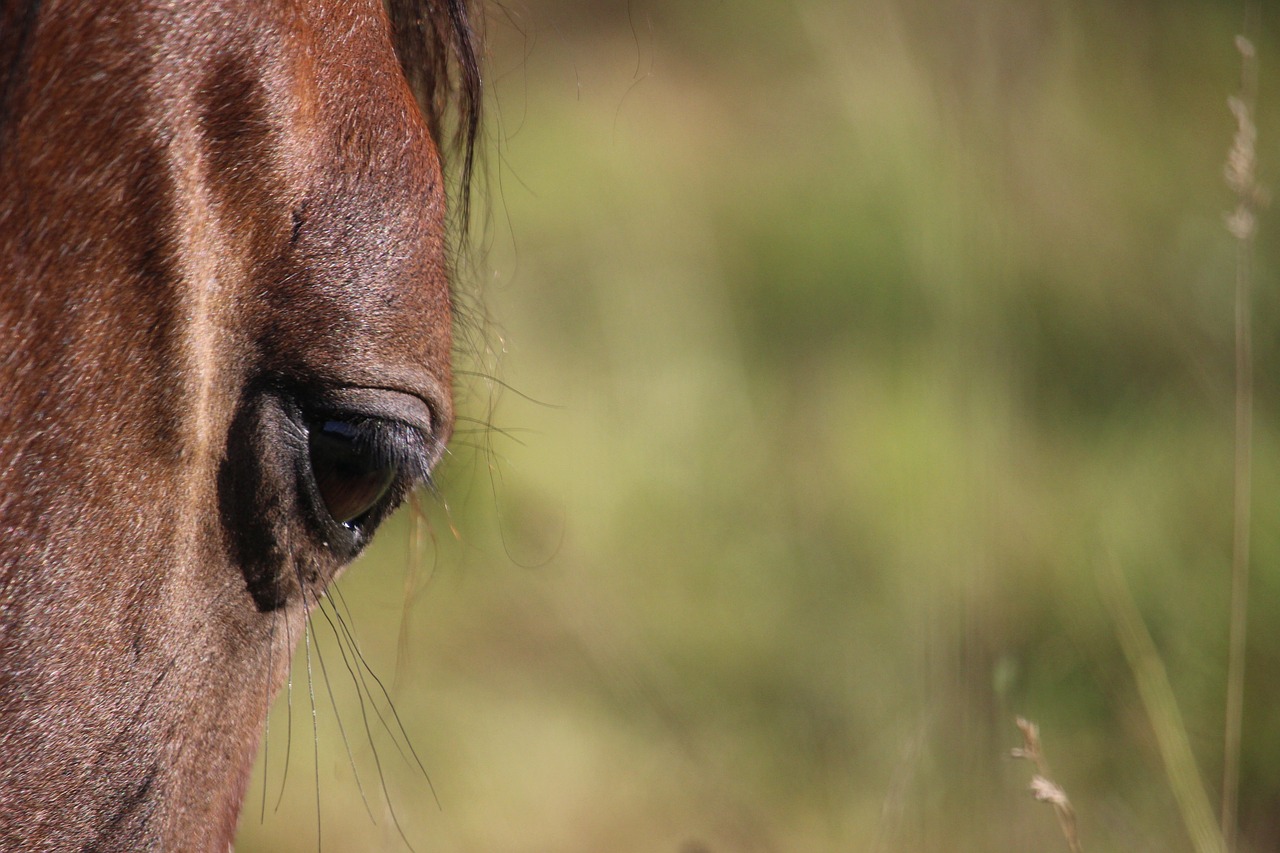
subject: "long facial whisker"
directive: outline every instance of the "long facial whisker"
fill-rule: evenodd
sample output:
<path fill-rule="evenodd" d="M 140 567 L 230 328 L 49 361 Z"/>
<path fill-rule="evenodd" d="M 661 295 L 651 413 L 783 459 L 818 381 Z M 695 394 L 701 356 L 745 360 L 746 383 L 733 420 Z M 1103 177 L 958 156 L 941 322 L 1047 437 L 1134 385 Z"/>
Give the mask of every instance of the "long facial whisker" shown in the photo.
<path fill-rule="evenodd" d="M 356 670 L 360 673 L 367 672 L 377 686 L 395 722 L 399 735 L 408 751 L 408 756 L 401 750 L 402 757 L 408 762 L 410 755 L 420 771 L 427 780 L 438 808 L 440 807 L 439 799 L 426 768 L 417 753 L 400 718 L 390 694 L 381 680 L 365 660 L 353 635 L 346 624 L 352 617 L 338 586 L 333 588 L 334 600 L 346 614 L 346 618 L 338 620 L 344 629 L 354 654 L 361 665 Z M 378 709 L 378 705 L 374 702 L 374 709 L 387 732 L 400 749 L 397 736 Z"/>
<path fill-rule="evenodd" d="M 381 687 L 375 672 L 364 657 L 354 633 L 349 623 L 354 623 L 354 618 L 346 604 L 339 588 L 335 587 L 332 591 L 331 600 L 335 601 L 335 612 L 339 618 L 338 623 L 351 650 L 355 676 L 359 681 L 368 697 L 380 724 L 387 733 L 403 759 L 407 764 L 411 763 L 409 753 L 412 749 L 402 726 L 399 735 L 391 728 L 380 708 L 374 693 L 366 680 L 366 672 Z M 381 693 L 394 712 L 394 707 L 386 690 L 382 688 Z M 405 744 L 400 743 L 403 736 Z"/>
<path fill-rule="evenodd" d="M 368 688 L 359 674 L 359 666 L 355 657 L 357 650 L 352 646 L 352 654 L 349 658 L 345 647 L 354 641 L 341 614 L 335 604 L 333 616 L 321 607 L 321 612 L 329 622 L 334 632 L 343 661 L 355 685 L 362 721 L 379 780 L 385 802 L 393 824 L 405 845 L 412 851 L 415 849 L 409 840 L 396 812 L 387 782 L 370 724 L 365 701 Z M 367 700 L 377 708 L 371 693 Z M 342 626 L 342 633 L 334 623 L 333 617 L 337 619 L 337 624 Z"/>
<path fill-rule="evenodd" d="M 288 673 L 286 681 L 286 705 L 287 709 L 286 722 L 286 747 L 283 771 L 276 803 L 272 812 L 278 812 L 283 799 L 290 766 L 292 737 L 292 695 L 293 691 L 292 658 L 291 655 L 288 664 Z M 294 648 L 289 616 L 289 609 L 287 605 L 282 607 L 285 626 L 286 640 L 286 647 L 291 650 Z"/>
<path fill-rule="evenodd" d="M 455 376 L 465 376 L 482 379 L 489 383 L 514 394 L 531 403 L 548 409 L 563 410 L 565 406 L 544 401 L 523 392 L 511 384 L 487 372 L 455 368 L 453 372 Z"/>
<path fill-rule="evenodd" d="M 298 564 L 295 560 L 292 565 L 301 596 L 304 621 L 304 645 L 309 701 L 312 721 L 314 782 L 316 810 L 317 853 L 322 851 L 322 811 L 320 783 L 319 739 L 317 706 L 315 701 L 314 682 L 311 657 L 310 609 L 307 602 L 307 583 Z"/>
<path fill-rule="evenodd" d="M 371 821 L 376 825 L 376 820 L 370 807 L 345 730 L 334 694 L 332 682 L 328 675 L 320 644 L 317 638 L 316 649 L 316 655 L 335 718 L 354 779 L 364 807 Z M 341 650 L 341 640 L 333 626 L 332 621 L 325 609 L 323 599 L 313 594 L 313 600 L 317 609 L 328 621 Z"/>
<path fill-rule="evenodd" d="M 266 808 L 268 796 L 270 731 L 271 708 L 273 703 L 274 659 L 277 627 L 280 621 L 272 614 L 270 621 L 268 648 L 268 663 L 266 673 L 266 686 L 264 702 L 266 706 L 263 755 L 262 795 L 260 809 L 260 821 L 265 822 Z M 277 602 L 281 599 L 281 578 L 278 572 L 273 580 Z M 284 614 L 286 629 L 286 647 L 291 649 L 291 638 L 288 631 L 288 612 L 286 607 Z M 286 746 L 286 757 L 285 771 L 287 775 L 287 760 L 288 750 Z"/>
<path fill-rule="evenodd" d="M 268 664 L 266 669 L 264 699 L 265 708 L 264 721 L 262 776 L 262 791 L 260 809 L 260 822 L 265 822 L 270 761 L 270 723 L 272 700 L 272 687 L 274 667 L 274 654 L 275 636 L 277 621 L 273 616 L 270 623 L 268 646 Z"/>

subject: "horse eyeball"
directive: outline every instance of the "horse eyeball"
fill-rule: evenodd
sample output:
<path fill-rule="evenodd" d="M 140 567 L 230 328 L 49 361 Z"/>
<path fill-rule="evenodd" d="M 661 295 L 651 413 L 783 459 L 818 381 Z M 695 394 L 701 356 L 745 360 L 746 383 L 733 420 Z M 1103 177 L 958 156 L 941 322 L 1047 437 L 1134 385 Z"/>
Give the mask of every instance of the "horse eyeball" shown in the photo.
<path fill-rule="evenodd" d="M 358 427 L 346 421 L 327 420 L 314 425 L 309 432 L 309 450 L 312 472 L 318 492 L 332 518 L 350 529 L 357 527 L 361 519 L 378 505 L 391 489 L 397 475 L 397 466 L 383 458 L 364 440 Z"/>

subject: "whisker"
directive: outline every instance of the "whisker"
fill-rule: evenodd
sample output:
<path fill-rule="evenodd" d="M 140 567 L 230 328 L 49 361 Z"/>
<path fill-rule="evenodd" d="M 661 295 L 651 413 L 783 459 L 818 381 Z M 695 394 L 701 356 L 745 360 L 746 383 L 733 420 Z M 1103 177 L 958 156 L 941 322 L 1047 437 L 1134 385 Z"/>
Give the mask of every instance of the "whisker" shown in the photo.
<path fill-rule="evenodd" d="M 521 446 L 525 446 L 524 442 L 516 436 L 517 432 L 533 433 L 533 430 L 516 430 L 496 427 L 483 420 L 472 418 L 457 418 L 461 422 L 471 422 L 481 425 L 479 429 L 455 431 L 455 434 L 472 435 L 500 435 L 512 441 Z"/>
<path fill-rule="evenodd" d="M 352 646 L 352 657 L 348 658 L 342 635 L 334 628 L 335 636 L 338 640 L 338 646 L 347 670 L 352 676 L 362 720 L 388 812 L 397 831 L 407 847 L 412 851 L 415 849 L 409 840 L 400 822 L 396 812 L 370 725 L 364 698 L 369 689 L 359 674 L 359 665 L 353 669 L 352 663 L 356 660 L 357 650 Z M 354 643 L 354 639 L 347 628 L 345 621 L 335 605 L 333 614 L 346 633 L 347 643 Z M 333 628 L 333 620 L 322 607 L 321 611 Z M 368 699 L 377 711 L 373 696 L 369 694 Z"/>
<path fill-rule="evenodd" d="M 268 664 L 266 674 L 266 693 L 265 698 L 266 712 L 264 716 L 263 761 L 262 792 L 260 808 L 260 822 L 265 822 L 265 818 L 269 784 L 269 768 L 270 720 L 273 701 L 272 683 L 274 678 L 274 652 L 276 631 L 279 619 L 271 617 L 268 646 Z M 281 578 L 278 572 L 273 579 L 276 595 L 276 600 L 280 600 L 280 590 Z M 288 613 L 287 608 L 284 613 L 286 628 L 286 641 L 288 648 L 292 648 L 288 627 Z M 287 774 L 288 760 L 287 762 L 288 750 L 286 746 L 286 756 L 285 773 Z"/>
<path fill-rule="evenodd" d="M 293 688 L 292 665 L 292 655 L 288 663 L 286 686 L 286 748 L 283 771 L 277 801 L 272 812 L 278 812 L 282 803 L 291 761 L 292 727 L 292 696 Z M 283 608 L 287 648 L 294 649 L 294 644 L 289 618 L 289 610 L 286 604 Z"/>
<path fill-rule="evenodd" d="M 260 822 L 265 822 L 270 760 L 270 723 L 272 700 L 272 693 L 271 689 L 274 667 L 274 648 L 277 620 L 272 617 L 270 627 L 268 645 L 268 663 L 265 676 L 265 691 L 264 702 L 266 709 L 264 717 L 262 788 L 260 808 Z"/>
<path fill-rule="evenodd" d="M 314 687 L 311 660 L 310 620 L 309 615 L 304 626 L 304 643 L 307 671 L 308 689 L 313 728 L 313 749 L 317 831 L 317 853 L 322 852 L 322 814 L 320 788 L 318 720 L 314 692 Z M 304 612 L 306 610 L 305 593 L 305 585 L 303 591 Z"/>
<path fill-rule="evenodd" d="M 496 385 L 536 405 L 552 409 L 561 410 L 566 408 L 562 405 L 545 402 L 531 396 L 519 390 L 509 383 L 494 376 L 480 371 L 473 371 L 454 368 L 454 376 L 469 376 L 479 378 Z"/>
<path fill-rule="evenodd" d="M 540 561 L 529 563 L 522 562 L 512 551 L 507 528 L 499 513 L 498 520 L 498 530 L 505 554 L 512 563 L 525 569 L 537 569 L 546 566 L 560 551 L 563 546 L 567 532 L 567 524 L 560 524 L 560 537 L 554 548 Z M 496 507 L 499 503 L 499 484 L 502 479 L 500 466 L 491 464 L 487 466 L 490 492 Z"/>
<path fill-rule="evenodd" d="M 328 695 L 334 712 L 335 718 L 359 794 L 371 821 L 376 825 L 376 821 L 369 805 L 358 771 L 345 730 L 333 691 L 332 683 L 328 676 L 320 645 L 317 639 L 316 648 L 316 655 Z M 313 593 L 313 599 L 316 604 L 316 608 L 324 615 L 340 645 L 341 641 L 324 607 L 324 601 Z"/>
<path fill-rule="evenodd" d="M 417 753 L 399 716 L 392 699 L 381 680 L 365 660 L 353 635 L 345 624 L 352 617 L 339 587 L 335 586 L 333 590 L 335 603 L 346 611 L 346 619 L 340 619 L 339 623 L 343 625 L 353 652 L 362 666 L 357 668 L 357 672 L 366 671 L 377 685 L 384 699 L 409 752 L 417 766 L 427 781 L 438 808 L 440 808 L 440 802 L 430 776 Z M 377 703 L 373 703 L 375 711 L 394 742 L 399 746 L 396 736 L 378 710 Z M 400 754 L 408 761 L 402 749 Z"/>
<path fill-rule="evenodd" d="M 477 435 L 490 435 L 497 433 L 514 440 L 518 434 L 538 435 L 539 431 L 527 428 L 499 428 L 478 419 L 468 419 L 483 425 L 472 428 L 455 428 L 451 441 L 452 445 L 457 436 L 462 435 L 470 436 Z"/>
<path fill-rule="evenodd" d="M 360 651 L 354 635 L 346 624 L 346 619 L 352 618 L 348 609 L 345 620 L 335 606 L 335 613 L 339 613 L 339 623 L 343 628 L 348 643 L 352 650 L 353 659 L 356 663 L 355 675 L 367 693 L 376 715 L 383 728 L 387 732 L 406 764 L 410 763 L 409 756 L 383 715 L 372 691 L 364 679 L 364 674 L 366 670 L 377 683 L 378 679 Z M 390 698 L 384 688 L 382 692 L 390 707 Z M 412 746 L 407 741 L 407 735 L 403 735 L 411 752 Z M 338 593 L 336 586 L 332 592 Z M 401 727 L 402 736 L 405 730 Z M 338 601 L 337 595 L 333 600 Z"/>
<path fill-rule="evenodd" d="M 320 774 L 318 717 L 314 689 L 314 682 L 311 657 L 310 609 L 307 602 L 307 583 L 296 560 L 292 564 L 301 595 L 304 623 L 304 646 L 309 702 L 311 713 L 313 736 L 313 762 L 316 811 L 317 853 L 322 852 L 322 809 L 320 787 Z"/>

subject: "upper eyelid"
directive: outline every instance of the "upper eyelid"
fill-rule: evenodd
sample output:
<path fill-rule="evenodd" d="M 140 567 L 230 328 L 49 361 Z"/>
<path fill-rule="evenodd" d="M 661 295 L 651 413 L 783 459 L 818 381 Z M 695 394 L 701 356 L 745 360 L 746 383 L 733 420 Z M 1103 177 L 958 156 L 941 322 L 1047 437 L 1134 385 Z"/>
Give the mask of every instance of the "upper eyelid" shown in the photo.
<path fill-rule="evenodd" d="M 374 412 L 382 412 L 389 406 L 402 414 L 390 414 L 393 419 L 401 419 L 425 431 L 429 428 L 442 441 L 446 438 L 453 421 L 452 400 L 447 381 L 432 371 L 405 365 L 380 365 L 375 371 L 347 365 L 338 373 L 318 372 L 309 377 L 295 375 L 294 382 L 298 380 L 308 389 L 319 392 L 314 396 L 334 398 L 348 397 L 357 408 L 368 402 Z"/>
<path fill-rule="evenodd" d="M 428 482 L 432 466 L 443 456 L 444 445 L 434 428 L 433 411 L 429 404 L 416 395 L 393 389 L 339 386 L 315 391 L 306 395 L 302 408 L 305 418 L 312 423 L 318 420 L 357 420 L 382 423 L 413 431 L 416 435 L 413 439 L 394 429 L 379 433 L 378 438 L 389 438 L 396 461 L 415 481 Z"/>
<path fill-rule="evenodd" d="M 430 404 L 415 395 L 391 389 L 375 388 L 361 386 L 332 388 L 310 395 L 315 409 L 348 416 L 354 416 L 400 422 L 421 432 L 425 440 L 434 444 L 437 440 L 435 435 L 437 418 Z"/>

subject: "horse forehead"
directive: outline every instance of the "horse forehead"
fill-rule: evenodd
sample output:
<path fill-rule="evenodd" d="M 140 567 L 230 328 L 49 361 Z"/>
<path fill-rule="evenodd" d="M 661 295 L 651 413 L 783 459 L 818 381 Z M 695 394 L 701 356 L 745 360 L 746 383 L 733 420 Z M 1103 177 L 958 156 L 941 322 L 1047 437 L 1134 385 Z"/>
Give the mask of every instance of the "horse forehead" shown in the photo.
<path fill-rule="evenodd" d="M 251 7 L 266 18 L 266 26 L 232 29 L 225 37 L 208 42 L 196 35 L 203 78 L 197 83 L 196 119 L 215 149 L 222 142 L 221 171 L 240 174 L 254 160 L 271 161 L 280 177 L 306 187 L 305 205 L 327 196 L 361 204 L 348 223 L 383 229 L 399 224 L 405 213 L 433 218 L 443 215 L 438 190 L 440 163 L 435 144 L 401 70 L 381 0 L 343 0 L 339 2 L 298 2 Z M 191 67 L 189 56 L 172 57 L 177 66 Z M 223 6 L 216 14 L 235 14 Z"/>
<path fill-rule="evenodd" d="M 276 350 L 321 352 L 321 356 L 444 362 L 448 354 L 449 299 L 444 256 L 444 197 L 438 151 L 399 68 L 380 1 L 301 4 L 273 9 L 273 26 L 254 31 L 251 40 L 216 47 L 197 90 L 196 117 L 205 166 L 203 177 L 218 200 L 219 218 L 239 232 L 248 274 L 224 280 L 224 284 L 241 292 L 236 301 L 266 327 Z M 278 226 L 285 221 L 292 232 L 282 258 Z"/>

